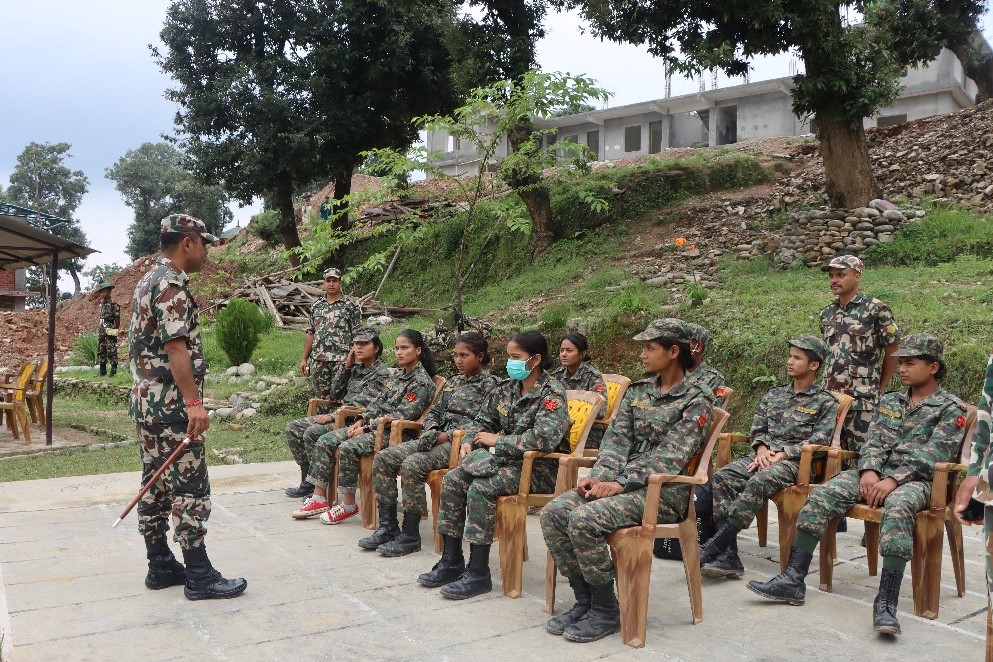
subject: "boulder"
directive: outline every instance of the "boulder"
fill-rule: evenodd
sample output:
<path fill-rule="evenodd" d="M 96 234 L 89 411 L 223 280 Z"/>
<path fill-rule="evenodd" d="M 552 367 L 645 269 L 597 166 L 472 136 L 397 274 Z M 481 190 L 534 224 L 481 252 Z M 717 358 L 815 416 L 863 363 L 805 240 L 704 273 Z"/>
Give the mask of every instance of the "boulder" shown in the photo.
<path fill-rule="evenodd" d="M 256 367 L 252 364 L 247 362 L 238 366 L 237 371 L 238 376 L 250 376 L 256 374 Z"/>

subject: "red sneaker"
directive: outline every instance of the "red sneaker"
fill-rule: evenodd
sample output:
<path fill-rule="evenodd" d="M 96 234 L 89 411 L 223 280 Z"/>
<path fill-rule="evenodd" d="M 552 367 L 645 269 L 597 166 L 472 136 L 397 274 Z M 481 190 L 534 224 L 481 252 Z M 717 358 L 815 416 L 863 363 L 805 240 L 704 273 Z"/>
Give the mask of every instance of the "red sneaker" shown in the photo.
<path fill-rule="evenodd" d="M 329 511 L 330 505 L 326 499 L 317 499 L 310 496 L 304 503 L 300 509 L 292 513 L 292 517 L 296 519 L 303 519 L 313 517 Z"/>
<path fill-rule="evenodd" d="M 359 511 L 357 504 L 350 505 L 341 504 L 337 504 L 321 515 L 320 519 L 322 523 L 332 525 L 337 524 L 357 514 Z"/>

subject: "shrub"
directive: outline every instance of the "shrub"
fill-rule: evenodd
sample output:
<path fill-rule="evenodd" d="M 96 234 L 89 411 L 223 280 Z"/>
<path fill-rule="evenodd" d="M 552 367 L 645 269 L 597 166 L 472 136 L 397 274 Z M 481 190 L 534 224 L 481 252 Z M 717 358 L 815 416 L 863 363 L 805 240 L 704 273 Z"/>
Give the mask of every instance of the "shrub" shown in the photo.
<path fill-rule="evenodd" d="M 306 416 L 309 400 L 317 396 L 309 380 L 298 384 L 291 382 L 287 385 L 273 389 L 264 399 L 259 410 L 259 414 L 264 417 L 273 416 L 293 416 L 299 418 Z"/>
<path fill-rule="evenodd" d="M 971 213 L 954 210 L 933 211 L 930 216 L 902 227 L 891 242 L 878 244 L 864 252 L 865 263 L 871 266 L 933 266 L 954 260 L 957 256 L 965 254 L 986 258 L 993 258 L 993 229 L 987 219 Z"/>
<path fill-rule="evenodd" d="M 540 318 L 543 328 L 550 329 L 550 328 L 559 329 L 565 329 L 569 318 L 575 314 L 575 308 L 572 303 L 563 301 L 553 304 L 543 311 Z"/>
<path fill-rule="evenodd" d="M 254 304 L 245 300 L 234 298 L 229 301 L 226 307 L 217 314 L 216 333 L 218 343 L 233 365 L 238 365 L 249 361 L 264 331 L 272 327 L 272 320 L 268 320 L 259 308 Z"/>
<path fill-rule="evenodd" d="M 277 245 L 281 243 L 282 239 L 278 226 L 280 217 L 278 210 L 269 210 L 253 216 L 252 215 L 248 228 L 251 233 L 271 244 Z"/>
<path fill-rule="evenodd" d="M 72 347 L 70 360 L 73 365 L 79 365 L 92 366 L 97 364 L 98 358 L 98 339 L 96 331 L 86 331 L 79 334 L 74 342 Z"/>

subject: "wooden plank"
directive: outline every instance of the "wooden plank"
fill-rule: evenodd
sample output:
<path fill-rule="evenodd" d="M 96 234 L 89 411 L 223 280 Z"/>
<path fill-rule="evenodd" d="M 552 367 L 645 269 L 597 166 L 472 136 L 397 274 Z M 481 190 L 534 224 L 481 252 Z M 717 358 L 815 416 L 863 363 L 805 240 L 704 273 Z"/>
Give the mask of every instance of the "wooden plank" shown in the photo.
<path fill-rule="evenodd" d="M 284 323 L 278 311 L 265 286 L 263 285 L 257 285 L 255 288 L 260 298 L 272 316 L 277 327 L 283 327 Z"/>

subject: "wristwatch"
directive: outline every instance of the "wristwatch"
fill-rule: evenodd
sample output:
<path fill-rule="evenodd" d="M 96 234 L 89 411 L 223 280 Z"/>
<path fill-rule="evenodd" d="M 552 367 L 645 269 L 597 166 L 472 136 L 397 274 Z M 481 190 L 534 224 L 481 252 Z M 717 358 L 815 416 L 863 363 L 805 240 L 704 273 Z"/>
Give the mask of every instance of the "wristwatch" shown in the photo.
<path fill-rule="evenodd" d="M 626 488 L 626 486 L 629 482 L 627 477 L 623 476 L 619 476 L 613 481 L 615 482 L 622 486 L 622 488 Z"/>

